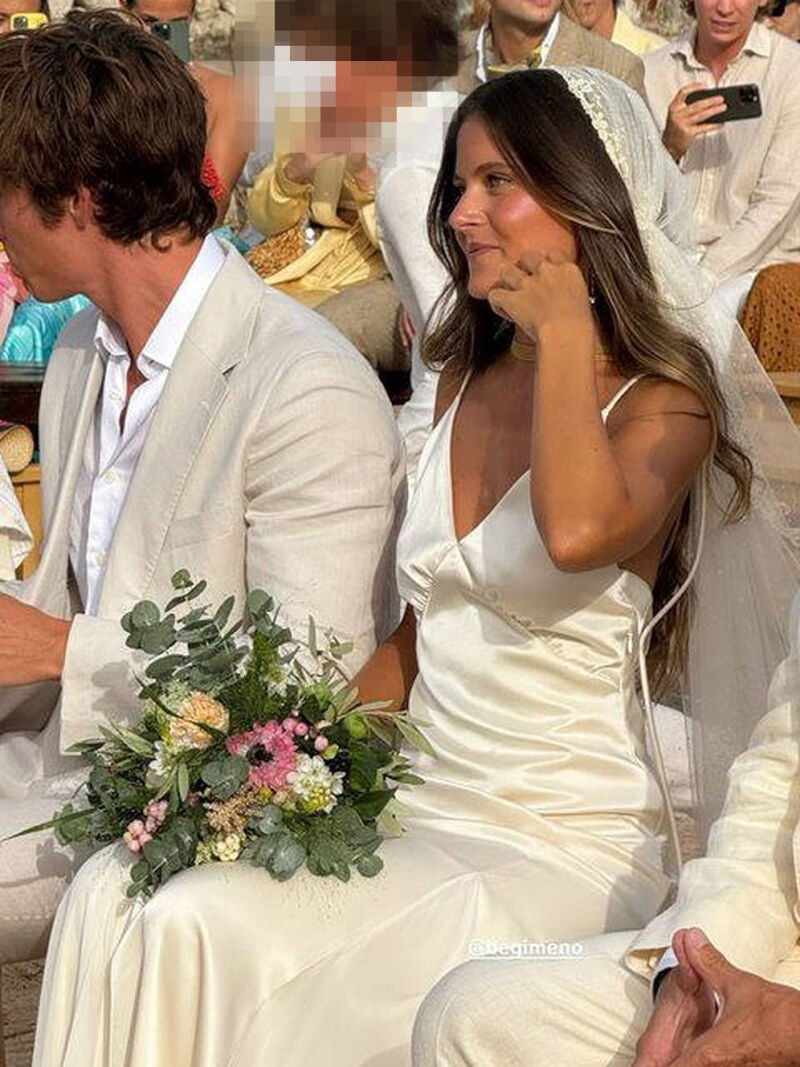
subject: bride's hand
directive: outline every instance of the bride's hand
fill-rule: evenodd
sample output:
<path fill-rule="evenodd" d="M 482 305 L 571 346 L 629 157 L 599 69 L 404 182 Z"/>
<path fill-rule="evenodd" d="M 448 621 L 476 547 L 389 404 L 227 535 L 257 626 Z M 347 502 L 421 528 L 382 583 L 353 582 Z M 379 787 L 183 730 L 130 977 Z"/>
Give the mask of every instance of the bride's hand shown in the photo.
<path fill-rule="evenodd" d="M 498 285 L 489 292 L 487 299 L 495 312 L 513 323 L 532 340 L 538 341 L 546 328 L 553 326 L 566 331 L 571 335 L 584 334 L 593 338 L 594 328 L 588 291 L 583 275 L 577 264 L 556 251 L 545 257 L 528 250 L 515 265 L 504 270 Z"/>

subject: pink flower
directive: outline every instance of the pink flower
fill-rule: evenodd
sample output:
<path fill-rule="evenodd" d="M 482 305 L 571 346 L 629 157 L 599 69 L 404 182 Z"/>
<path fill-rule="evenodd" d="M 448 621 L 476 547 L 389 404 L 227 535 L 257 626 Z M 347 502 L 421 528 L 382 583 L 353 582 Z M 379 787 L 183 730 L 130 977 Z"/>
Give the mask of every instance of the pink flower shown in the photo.
<path fill-rule="evenodd" d="M 296 724 L 294 732 L 296 736 L 304 737 L 308 734 L 309 730 L 308 726 L 305 722 L 300 722 Z"/>
<path fill-rule="evenodd" d="M 129 850 L 135 853 L 140 852 L 144 845 L 152 840 L 152 835 L 147 829 L 144 822 L 140 819 L 135 819 L 129 823 L 125 832 L 123 835 L 123 839 Z"/>
<path fill-rule="evenodd" d="M 169 803 L 163 799 L 158 801 L 152 800 L 148 802 L 143 812 L 146 818 L 145 825 L 145 829 L 147 833 L 152 834 L 158 830 L 165 820 Z"/>
<path fill-rule="evenodd" d="M 288 774 L 296 768 L 297 749 L 294 741 L 278 722 L 272 720 L 264 724 L 256 724 L 251 730 L 227 739 L 226 746 L 229 753 L 246 757 L 251 765 L 249 780 L 250 785 L 255 788 L 268 787 L 276 792 L 285 788 Z"/>
<path fill-rule="evenodd" d="M 327 738 L 323 735 L 319 735 L 315 741 L 315 750 L 320 753 L 325 751 L 328 747 L 329 743 Z"/>

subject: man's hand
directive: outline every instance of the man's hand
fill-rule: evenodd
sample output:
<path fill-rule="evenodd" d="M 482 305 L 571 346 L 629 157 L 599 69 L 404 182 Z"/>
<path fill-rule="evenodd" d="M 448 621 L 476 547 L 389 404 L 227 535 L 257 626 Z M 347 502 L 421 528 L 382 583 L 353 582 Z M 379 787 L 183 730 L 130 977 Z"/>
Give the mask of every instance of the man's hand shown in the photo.
<path fill-rule="evenodd" d="M 733 967 L 718 950 L 708 942 L 701 930 L 692 930 L 685 937 L 685 948 L 690 963 L 705 984 L 721 998 L 721 1009 L 713 1028 L 690 1043 L 683 1053 L 672 1062 L 671 1067 L 707 1067 L 711 1064 L 724 1064 L 728 1067 L 796 1067 L 800 1064 L 800 992 L 792 988 L 764 980 Z"/>
<path fill-rule="evenodd" d="M 727 106 L 722 96 L 714 96 L 697 101 L 691 104 L 686 104 L 686 97 L 694 91 L 707 88 L 703 83 L 696 82 L 684 86 L 675 96 L 669 106 L 666 125 L 662 138 L 663 143 L 675 161 L 679 162 L 691 144 L 697 137 L 717 129 L 719 125 L 707 123 L 709 119 L 725 111 Z"/>
<path fill-rule="evenodd" d="M 44 681 L 59 680 L 62 673 L 71 622 L 48 615 L 12 597 L 0 593 L 0 688 Z"/>
<path fill-rule="evenodd" d="M 681 930 L 673 937 L 673 949 L 679 962 L 661 981 L 650 1023 L 637 1044 L 637 1053 L 633 1067 L 666 1067 L 672 1065 L 693 1040 L 707 1032 L 713 1023 L 716 1013 L 716 1006 L 712 990 L 692 964 L 687 949 L 686 941 L 689 931 Z"/>

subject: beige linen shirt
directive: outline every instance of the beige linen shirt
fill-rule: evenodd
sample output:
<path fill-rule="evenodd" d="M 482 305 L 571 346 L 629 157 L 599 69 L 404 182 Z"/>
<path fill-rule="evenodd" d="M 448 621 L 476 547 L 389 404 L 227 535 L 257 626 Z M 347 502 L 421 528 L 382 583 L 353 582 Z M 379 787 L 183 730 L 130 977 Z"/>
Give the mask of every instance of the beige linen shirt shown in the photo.
<path fill-rule="evenodd" d="M 702 262 L 721 282 L 775 263 L 800 261 L 800 46 L 757 22 L 752 28 L 743 48 L 721 77 L 719 86 L 755 83 L 759 86 L 763 111 L 761 118 L 719 124 L 719 129 L 696 138 L 681 161 L 694 213 L 697 241 L 703 253 Z M 695 58 L 692 34 L 644 57 L 647 98 L 659 128 L 663 130 L 670 102 L 683 85 L 698 81 L 712 88 L 716 85 L 712 73 Z"/>

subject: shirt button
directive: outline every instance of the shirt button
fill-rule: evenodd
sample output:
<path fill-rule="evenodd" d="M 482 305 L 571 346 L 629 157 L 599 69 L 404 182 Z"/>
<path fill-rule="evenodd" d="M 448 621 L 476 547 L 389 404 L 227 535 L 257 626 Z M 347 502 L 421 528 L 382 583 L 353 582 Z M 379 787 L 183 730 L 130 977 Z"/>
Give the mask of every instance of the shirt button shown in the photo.
<path fill-rule="evenodd" d="M 95 561 L 98 566 L 104 567 L 107 562 L 108 557 L 106 552 L 102 551 L 95 554 Z"/>
<path fill-rule="evenodd" d="M 103 481 L 107 484 L 112 484 L 116 481 L 118 477 L 117 473 L 115 469 L 111 468 L 104 473 L 103 477 Z"/>

